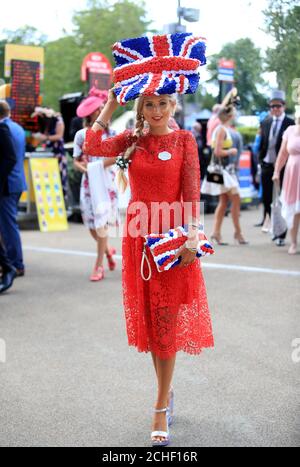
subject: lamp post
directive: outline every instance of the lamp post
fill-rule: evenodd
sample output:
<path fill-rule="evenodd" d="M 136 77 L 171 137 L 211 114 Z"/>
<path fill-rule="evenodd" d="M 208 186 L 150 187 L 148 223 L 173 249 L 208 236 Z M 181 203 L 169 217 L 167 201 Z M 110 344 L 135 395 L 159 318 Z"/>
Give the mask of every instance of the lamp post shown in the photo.
<path fill-rule="evenodd" d="M 182 25 L 182 19 L 183 19 L 188 22 L 198 22 L 199 20 L 199 15 L 200 11 L 199 9 L 187 8 L 182 8 L 181 5 L 181 0 L 178 0 L 178 6 L 177 11 L 178 21 L 176 27 L 176 32 L 185 32 L 185 26 Z M 185 102 L 184 95 L 179 95 L 179 102 L 182 109 L 179 115 L 179 125 L 183 128 L 184 128 L 185 120 Z"/>
<path fill-rule="evenodd" d="M 178 7 L 177 11 L 178 19 L 178 25 L 181 26 L 181 0 L 178 0 Z"/>
<path fill-rule="evenodd" d="M 185 102 L 184 95 L 181 94 L 178 96 L 178 100 L 181 108 L 179 114 L 178 122 L 180 127 L 183 128 L 184 128 L 185 124 Z M 177 29 L 176 27 L 177 32 L 182 32 L 181 13 L 182 13 L 181 4 L 181 0 L 178 0 L 178 5 L 177 14 L 178 18 Z"/>

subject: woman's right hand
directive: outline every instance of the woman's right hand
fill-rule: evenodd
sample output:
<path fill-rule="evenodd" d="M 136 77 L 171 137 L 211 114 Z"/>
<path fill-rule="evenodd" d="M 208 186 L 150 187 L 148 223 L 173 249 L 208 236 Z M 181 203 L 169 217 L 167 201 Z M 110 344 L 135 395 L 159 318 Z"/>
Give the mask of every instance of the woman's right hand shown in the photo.
<path fill-rule="evenodd" d="M 109 90 L 108 97 L 108 104 L 111 104 L 115 106 L 118 106 L 118 103 L 115 92 L 113 91 L 116 89 L 121 86 L 119 85 L 121 84 L 117 83 Z"/>
<path fill-rule="evenodd" d="M 107 102 L 97 118 L 95 123 L 93 124 L 92 129 L 93 132 L 96 133 L 103 131 L 105 125 L 107 126 L 111 119 L 114 112 L 117 108 L 119 104 L 118 103 L 114 90 L 118 87 L 118 83 L 114 87 L 109 90 L 108 94 L 108 98 Z M 97 121 L 98 120 L 103 124 L 98 124 Z"/>

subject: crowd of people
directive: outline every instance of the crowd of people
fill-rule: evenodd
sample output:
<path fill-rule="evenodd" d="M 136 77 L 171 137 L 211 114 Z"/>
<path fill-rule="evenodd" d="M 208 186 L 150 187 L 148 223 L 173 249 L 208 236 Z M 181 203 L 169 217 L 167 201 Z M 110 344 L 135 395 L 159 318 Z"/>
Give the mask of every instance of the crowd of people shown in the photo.
<path fill-rule="evenodd" d="M 269 112 L 264 115 L 255 144 L 258 168 L 261 175 L 263 215 L 261 221 L 254 226 L 261 227 L 263 233 L 271 232 L 272 201 L 278 187 L 281 192 L 282 214 L 286 221 L 287 229 L 279 238 L 273 238 L 278 246 L 284 246 L 287 233 L 290 229 L 291 243 L 288 253 L 293 255 L 297 253 L 297 238 L 299 227 L 299 183 L 298 160 L 296 156 L 299 152 L 299 106 L 296 107 L 296 122 L 285 114 L 285 96 L 283 91 L 274 90 L 269 101 Z M 218 196 L 219 200 L 215 213 L 214 227 L 211 236 L 212 241 L 222 246 L 229 244 L 222 240 L 221 229 L 225 214 L 231 204 L 231 214 L 235 232 L 234 239 L 241 245 L 249 244 L 242 235 L 240 223 L 240 202 L 238 178 L 239 159 L 243 148 L 242 136 L 234 127 L 236 113 L 232 102 L 214 105 L 212 115 L 207 124 L 206 143 L 203 138 L 203 130 L 200 122 L 195 122 L 192 132 L 197 143 L 202 183 L 201 193 Z M 25 273 L 20 235 L 17 222 L 18 204 L 22 192 L 26 190 L 26 184 L 23 168 L 25 133 L 23 129 L 10 118 L 9 104 L 5 101 L 0 101 L 1 151 L 3 155 L 9 147 L 9 158 L 16 161 L 10 170 L 8 161 L 1 162 L 6 168 L 1 170 L 0 230 L 1 234 L 0 253 L 3 277 L 0 292 L 10 287 L 15 277 L 22 277 Z M 86 131 L 93 123 L 107 99 L 108 93 L 92 89 L 77 111 L 77 115 L 84 123 L 84 128 L 75 134 L 74 145 L 74 167 L 83 173 L 80 194 L 80 203 L 83 221 L 97 245 L 97 259 L 90 278 L 93 282 L 104 279 L 104 270 L 103 259 L 106 254 L 109 270 L 114 270 L 116 266 L 113 256 L 116 251 L 108 246 L 107 233 L 103 234 L 104 224 L 113 225 L 118 224 L 118 193 L 115 182 L 115 159 L 96 161 L 103 171 L 105 188 L 101 198 L 110 200 L 108 212 L 110 218 L 108 223 L 98 218 L 95 226 L 95 217 L 87 172 L 88 163 L 95 162 L 95 158 L 83 155 L 83 144 Z M 67 198 L 67 161 L 63 138 L 64 124 L 61 115 L 51 109 L 38 107 L 33 114 L 38 116 L 40 132 L 34 134 L 35 139 L 46 144 L 47 149 L 52 150 L 58 160 L 64 194 Z M 208 183 L 206 177 L 208 161 L 203 152 L 205 144 L 213 155 L 222 161 L 222 167 L 237 181 L 228 190 L 224 185 Z M 179 128 L 172 116 L 168 127 L 175 129 Z M 107 128 L 104 137 L 110 137 L 114 134 Z M 103 232 L 99 236 L 99 228 Z"/>
<path fill-rule="evenodd" d="M 272 203 L 277 194 L 281 192 L 282 215 L 286 223 L 286 230 L 277 238 L 272 237 L 277 246 L 284 246 L 288 230 L 290 230 L 291 242 L 288 253 L 292 255 L 297 254 L 297 241 L 300 219 L 300 179 L 299 168 L 300 158 L 293 157 L 299 155 L 299 140 L 300 116 L 299 106 L 296 106 L 295 121 L 286 115 L 285 96 L 284 91 L 274 90 L 269 98 L 269 111 L 264 113 L 253 149 L 260 177 L 263 210 L 262 219 L 254 227 L 261 227 L 262 233 L 271 233 Z M 235 127 L 236 111 L 232 101 L 227 98 L 227 102 L 215 105 L 212 110 L 212 114 L 207 124 L 205 142 L 201 123 L 197 122 L 193 125 L 192 132 L 197 143 L 202 185 L 201 193 L 218 197 L 219 202 L 215 211 L 215 217 L 211 240 L 221 246 L 228 245 L 222 238 L 222 224 L 229 207 L 234 227 L 234 240 L 241 245 L 248 245 L 243 235 L 240 223 L 240 213 L 241 201 L 239 193 L 238 171 L 239 161 L 243 148 L 242 137 Z M 115 181 L 116 171 L 114 158 L 103 160 L 84 154 L 83 145 L 87 129 L 91 127 L 108 98 L 108 92 L 93 88 L 77 110 L 77 116 L 83 123 L 84 128 L 75 133 L 74 144 L 74 168 L 83 173 L 80 192 L 80 204 L 83 221 L 96 243 L 97 258 L 90 277 L 90 281 L 99 282 L 105 277 L 104 256 L 106 256 L 109 268 L 112 272 L 116 266 L 113 256 L 116 250 L 108 245 L 108 226 L 117 225 L 119 221 L 118 202 L 118 192 Z M 9 104 L 5 101 L 0 101 L 1 159 L 1 181 L 0 226 L 1 239 L 0 246 L 0 263 L 2 271 L 2 281 L 0 287 L 0 293 L 8 289 L 16 277 L 24 276 L 25 272 L 20 234 L 17 222 L 18 204 L 22 192 L 27 189 L 23 168 L 25 141 L 25 133 L 21 126 L 11 120 Z M 33 135 L 35 140 L 44 144 L 58 159 L 64 196 L 67 200 L 67 158 L 64 146 L 64 123 L 61 115 L 51 109 L 39 107 L 33 112 L 38 118 L 40 131 Z M 212 154 L 214 159 L 221 161 L 226 180 L 225 184 L 207 182 L 207 170 Z M 88 167 L 92 178 L 93 163 L 96 170 L 102 173 L 102 189 L 90 189 Z M 108 208 L 101 213 L 95 213 L 98 195 L 98 202 L 106 200 Z M 176 131 L 179 126 L 171 115 L 168 127 Z M 113 137 L 114 133 L 107 127 L 103 138 Z M 205 157 L 204 147 L 209 149 L 209 158 Z"/>
<path fill-rule="evenodd" d="M 285 241 L 288 230 L 290 230 L 291 244 L 288 253 L 294 256 L 297 252 L 297 239 L 299 227 L 299 213 L 300 179 L 298 166 L 300 159 L 292 156 L 299 155 L 299 131 L 300 127 L 299 106 L 296 106 L 295 116 L 296 122 L 286 115 L 285 93 L 280 90 L 273 90 L 270 97 L 268 112 L 263 113 L 258 134 L 252 149 L 255 157 L 254 162 L 261 186 L 263 213 L 262 220 L 254 226 L 261 227 L 263 233 L 273 233 L 273 223 L 277 220 L 272 217 L 272 207 L 279 193 L 281 193 L 280 200 L 282 206 L 281 213 L 287 228 L 278 236 L 273 235 L 273 239 L 278 247 L 285 246 Z M 240 136 L 234 127 L 235 112 L 228 102 L 225 106 L 216 105 L 207 126 L 207 141 L 215 156 L 221 158 L 225 176 L 229 178 L 227 172 L 238 176 L 239 157 L 243 146 Z M 221 227 L 225 212 L 228 207 L 228 201 L 221 191 L 232 194 L 239 190 L 235 187 L 226 186 L 226 182 L 222 185 L 208 183 L 205 179 L 201 192 L 219 196 L 219 203 L 215 213 L 214 231 L 212 237 L 219 245 L 227 245 L 222 241 L 221 232 Z M 240 244 L 244 245 L 248 243 L 242 236 L 238 220 L 239 216 L 240 202 L 238 194 L 231 203 L 232 218 L 235 228 L 235 238 Z"/>

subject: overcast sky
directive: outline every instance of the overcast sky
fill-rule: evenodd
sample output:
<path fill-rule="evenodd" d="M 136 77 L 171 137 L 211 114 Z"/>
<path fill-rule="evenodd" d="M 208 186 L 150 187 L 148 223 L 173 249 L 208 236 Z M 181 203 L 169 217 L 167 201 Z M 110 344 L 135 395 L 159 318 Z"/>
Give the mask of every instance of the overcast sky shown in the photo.
<path fill-rule="evenodd" d="M 260 30 L 263 26 L 263 18 L 262 11 L 267 4 L 267 0 L 182 0 L 182 6 L 200 8 L 200 23 L 189 23 L 188 28 L 191 32 L 196 32 L 208 38 L 208 54 L 218 53 L 224 43 L 244 37 L 250 37 L 257 45 L 263 49 L 272 44 L 269 37 Z M 15 29 L 27 24 L 34 26 L 46 34 L 51 39 L 55 39 L 61 36 L 63 28 L 71 31 L 72 12 L 85 8 L 86 0 L 51 0 L 47 3 L 40 0 L 9 0 L 1 10 L 0 19 L 0 32 L 4 29 Z M 163 23 L 176 22 L 177 0 L 146 0 L 148 15 L 158 29 L 162 28 Z"/>
<path fill-rule="evenodd" d="M 207 38 L 207 51 L 209 55 L 219 52 L 223 45 L 228 42 L 235 41 L 240 38 L 249 37 L 264 51 L 269 46 L 273 46 L 271 38 L 262 31 L 264 24 L 263 10 L 267 4 L 267 0 L 181 0 L 182 6 L 200 9 L 200 22 L 188 24 L 188 31 L 197 33 Z M 72 32 L 72 15 L 74 11 L 84 9 L 86 4 L 86 0 L 51 0 L 47 2 L 41 2 L 41 0 L 9 0 L 1 10 L 0 19 L 0 36 L 3 29 L 16 29 L 27 24 L 35 27 L 47 35 L 49 39 L 56 39 L 62 35 L 63 29 Z M 153 20 L 153 26 L 161 31 L 164 24 L 176 21 L 178 0 L 146 0 L 148 15 L 149 19 Z M 274 86 L 274 76 L 269 74 L 268 78 Z"/>

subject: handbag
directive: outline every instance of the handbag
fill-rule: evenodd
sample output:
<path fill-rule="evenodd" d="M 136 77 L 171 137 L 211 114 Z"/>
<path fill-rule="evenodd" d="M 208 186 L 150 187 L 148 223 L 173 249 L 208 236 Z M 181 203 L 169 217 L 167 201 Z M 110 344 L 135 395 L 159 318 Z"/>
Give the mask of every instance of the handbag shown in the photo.
<path fill-rule="evenodd" d="M 162 272 L 167 271 L 175 267 L 181 263 L 181 259 L 180 255 L 175 261 L 175 257 L 180 249 L 186 242 L 188 238 L 188 226 L 179 226 L 178 228 L 172 229 L 165 233 L 161 234 L 151 234 L 144 236 L 145 240 L 141 266 L 141 275 L 144 281 L 150 281 L 152 274 L 150 262 L 147 256 L 147 248 L 150 252 L 157 267 L 158 272 Z M 202 225 L 200 225 L 198 235 L 199 239 L 196 256 L 198 259 L 205 256 L 209 256 L 215 253 L 214 249 L 208 240 L 204 233 Z M 144 266 L 146 260 L 149 271 L 147 279 L 144 274 Z"/>
<path fill-rule="evenodd" d="M 279 195 L 279 185 L 276 183 L 274 183 L 273 195 L 273 199 L 271 215 L 271 230 L 274 240 L 281 238 L 286 235 L 287 229 L 287 224 L 281 213 L 282 209 L 282 206 Z"/>
<path fill-rule="evenodd" d="M 224 178 L 223 173 L 224 169 L 220 162 L 218 162 L 215 155 L 214 151 L 213 149 L 210 163 L 207 168 L 207 174 L 206 178 L 208 182 L 214 183 L 222 185 L 224 184 Z"/>

